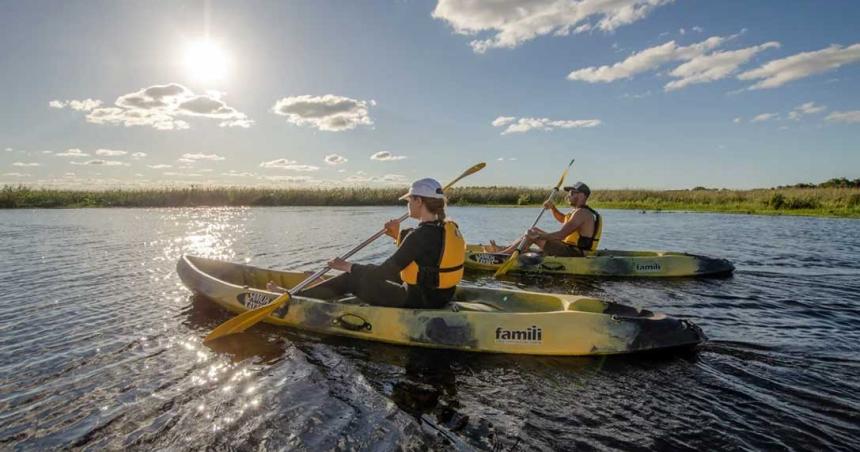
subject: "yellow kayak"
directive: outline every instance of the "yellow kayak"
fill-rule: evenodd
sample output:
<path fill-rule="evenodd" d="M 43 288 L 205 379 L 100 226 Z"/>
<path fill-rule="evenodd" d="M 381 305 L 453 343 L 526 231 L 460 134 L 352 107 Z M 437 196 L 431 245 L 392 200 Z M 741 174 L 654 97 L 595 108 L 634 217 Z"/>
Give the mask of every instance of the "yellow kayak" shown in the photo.
<path fill-rule="evenodd" d="M 297 296 L 265 320 L 267 323 L 320 333 L 402 345 L 481 352 L 540 355 L 605 355 L 694 346 L 705 340 L 704 333 L 691 322 L 644 310 L 583 296 L 547 294 L 525 291 L 458 286 L 454 301 L 442 309 L 405 309 L 371 306 L 352 296 L 334 300 L 315 299 Z M 280 294 L 265 290 L 266 282 L 272 281 L 286 288 L 294 286 L 307 277 L 304 273 L 280 271 L 184 255 L 177 264 L 177 271 L 182 281 L 190 290 L 237 314 L 267 304 Z"/>
<path fill-rule="evenodd" d="M 636 251 L 600 250 L 591 255 L 584 257 L 567 257 L 545 256 L 535 253 L 524 253 L 511 268 L 510 272 L 524 272 L 592 276 L 637 277 L 687 277 L 728 275 L 734 271 L 734 267 L 728 260 L 678 252 L 658 251 Z M 466 269 L 489 271 L 496 271 L 511 255 L 484 251 L 484 244 L 467 245 L 465 265 Z"/>

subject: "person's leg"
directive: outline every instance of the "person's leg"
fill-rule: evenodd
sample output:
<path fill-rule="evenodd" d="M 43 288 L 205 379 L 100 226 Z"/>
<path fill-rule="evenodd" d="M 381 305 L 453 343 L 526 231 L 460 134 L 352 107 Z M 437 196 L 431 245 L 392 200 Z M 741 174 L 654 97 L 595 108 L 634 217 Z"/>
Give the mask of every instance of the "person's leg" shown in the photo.
<path fill-rule="evenodd" d="M 581 257 L 584 255 L 578 247 L 565 243 L 559 240 L 548 240 L 542 245 L 540 245 L 543 251 L 545 256 L 568 257 Z"/>
<path fill-rule="evenodd" d="M 327 280 L 319 284 L 308 289 L 301 291 L 299 295 L 311 298 L 326 299 L 330 299 L 338 297 L 350 292 L 355 292 L 355 283 L 350 273 L 343 273 L 335 277 Z"/>
<path fill-rule="evenodd" d="M 519 245 L 523 238 L 521 238 L 516 240 L 509 245 L 507 247 L 503 248 L 497 245 L 495 241 L 491 240 L 489 246 L 485 246 L 485 251 L 493 253 L 506 254 L 511 254 Z"/>
<path fill-rule="evenodd" d="M 354 293 L 363 301 L 374 306 L 395 307 L 401 308 L 406 307 L 407 301 L 407 289 L 405 285 L 390 281 L 366 278 L 357 284 L 357 289 Z"/>

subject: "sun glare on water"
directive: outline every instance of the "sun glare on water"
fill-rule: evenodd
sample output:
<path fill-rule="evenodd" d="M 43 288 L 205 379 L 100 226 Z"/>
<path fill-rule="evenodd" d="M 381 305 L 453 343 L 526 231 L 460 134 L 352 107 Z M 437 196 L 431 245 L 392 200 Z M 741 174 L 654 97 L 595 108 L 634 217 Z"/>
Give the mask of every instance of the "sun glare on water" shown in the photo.
<path fill-rule="evenodd" d="M 186 48 L 184 62 L 189 75 L 195 80 L 203 82 L 214 82 L 223 80 L 227 75 L 229 63 L 226 53 L 215 42 L 208 40 L 198 40 L 190 43 Z"/>

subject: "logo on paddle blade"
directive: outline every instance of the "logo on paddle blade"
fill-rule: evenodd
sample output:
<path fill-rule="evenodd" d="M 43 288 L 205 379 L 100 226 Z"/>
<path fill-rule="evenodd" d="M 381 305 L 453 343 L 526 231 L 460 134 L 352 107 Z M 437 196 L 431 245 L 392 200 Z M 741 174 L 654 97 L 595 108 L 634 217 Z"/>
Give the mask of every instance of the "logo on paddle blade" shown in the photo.
<path fill-rule="evenodd" d="M 542 342 L 542 329 L 536 326 L 532 326 L 524 330 L 508 330 L 501 327 L 498 327 L 495 332 L 495 341 L 502 343 L 527 343 L 538 344 Z"/>
<path fill-rule="evenodd" d="M 265 294 L 253 292 L 246 293 L 240 293 L 237 297 L 238 302 L 249 309 L 255 309 L 266 305 L 270 303 L 274 300 L 274 297 Z"/>

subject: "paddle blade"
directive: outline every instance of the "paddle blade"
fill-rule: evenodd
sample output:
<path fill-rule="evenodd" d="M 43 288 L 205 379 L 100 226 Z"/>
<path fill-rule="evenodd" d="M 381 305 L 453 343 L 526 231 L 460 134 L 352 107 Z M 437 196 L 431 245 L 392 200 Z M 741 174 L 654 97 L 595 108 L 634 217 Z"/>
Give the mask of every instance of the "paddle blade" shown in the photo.
<path fill-rule="evenodd" d="M 513 252 L 507 261 L 503 263 L 495 273 L 494 276 L 496 278 L 500 277 L 506 274 L 513 266 L 517 261 L 519 254 L 519 250 L 514 250 Z"/>
<path fill-rule="evenodd" d="M 557 189 L 561 188 L 566 177 L 574 161 L 574 159 L 572 159 L 567 167 L 562 174 L 558 182 L 555 187 Z"/>
<path fill-rule="evenodd" d="M 221 324 L 217 327 L 204 338 L 204 342 L 209 342 L 224 336 L 242 332 L 261 321 L 267 317 L 290 299 L 290 293 L 288 292 L 283 294 L 270 303 L 259 308 L 245 312 Z"/>
<path fill-rule="evenodd" d="M 444 190 L 448 189 L 460 180 L 464 178 L 481 170 L 486 166 L 486 162 L 481 162 L 469 168 L 465 171 L 458 177 L 447 184 L 443 189 Z"/>

